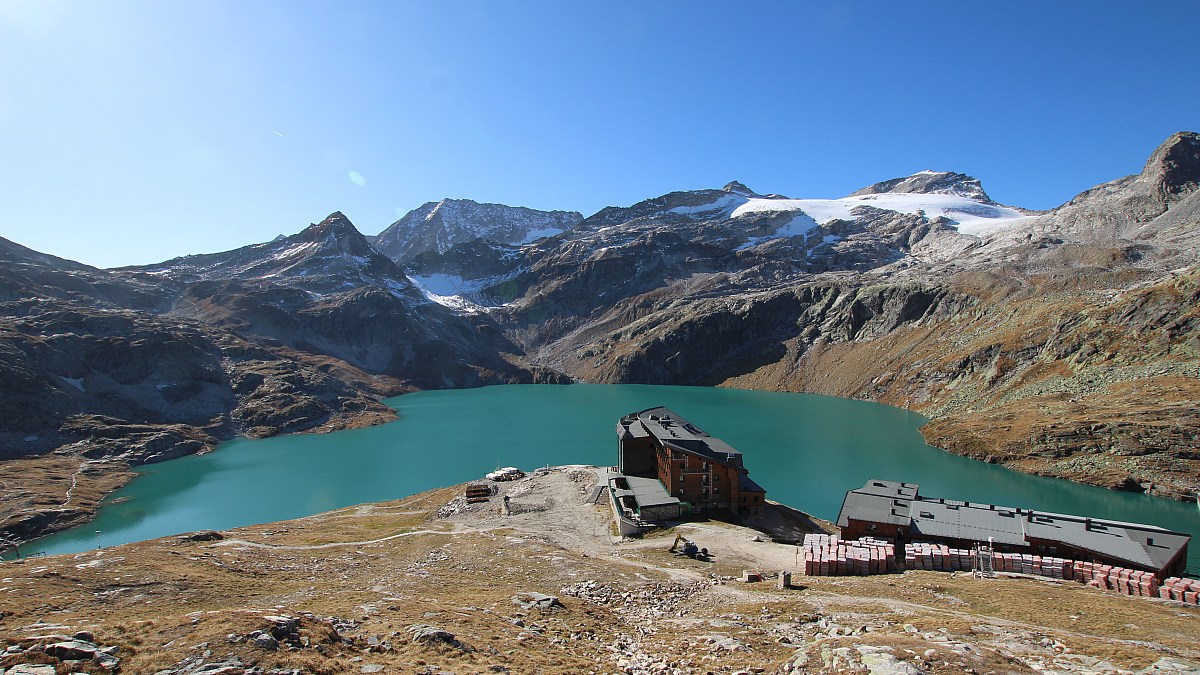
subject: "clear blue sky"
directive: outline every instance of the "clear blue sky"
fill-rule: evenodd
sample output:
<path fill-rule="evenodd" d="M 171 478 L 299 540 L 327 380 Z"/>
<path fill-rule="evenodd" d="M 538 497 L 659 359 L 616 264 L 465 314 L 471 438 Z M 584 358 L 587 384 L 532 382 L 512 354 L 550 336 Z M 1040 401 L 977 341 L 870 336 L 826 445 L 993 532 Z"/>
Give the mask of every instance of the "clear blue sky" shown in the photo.
<path fill-rule="evenodd" d="M 607 205 L 626 205 L 673 190 L 718 187 L 735 178 L 757 190 L 801 197 L 838 197 L 869 183 L 930 168 L 972 173 L 998 202 L 1049 209 L 1094 184 L 1137 172 L 1155 146 L 1176 130 L 1200 130 L 1199 46 L 1200 2 L 623 2 L 408 2 L 0 0 L 0 235 L 41 251 L 99 266 L 151 263 L 184 254 L 224 250 L 296 231 L 338 209 L 365 233 L 373 234 L 421 203 L 447 197 L 592 213 Z"/>

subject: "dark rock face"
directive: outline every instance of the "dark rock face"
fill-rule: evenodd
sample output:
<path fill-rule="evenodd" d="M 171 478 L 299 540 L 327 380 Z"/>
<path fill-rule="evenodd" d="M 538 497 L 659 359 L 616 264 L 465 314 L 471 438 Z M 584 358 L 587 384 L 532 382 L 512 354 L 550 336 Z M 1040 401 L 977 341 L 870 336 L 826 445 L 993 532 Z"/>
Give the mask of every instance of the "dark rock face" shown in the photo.
<path fill-rule="evenodd" d="M 1193 132 L 1180 132 L 1173 135 L 1154 151 L 1141 174 L 1159 185 L 1162 192 L 1169 198 L 1193 191 L 1200 187 L 1200 134 Z"/>
<path fill-rule="evenodd" d="M 880 182 L 854 192 L 851 196 L 886 193 L 944 194 L 967 197 L 988 204 L 994 203 L 986 193 L 978 179 L 961 173 L 947 172 L 923 171 L 910 176 Z"/>
<path fill-rule="evenodd" d="M 0 433 L 14 442 L 2 444 L 6 458 L 43 452 L 58 444 L 71 444 L 84 457 L 121 457 L 135 463 L 160 460 L 204 450 L 237 433 L 263 435 L 318 426 L 355 409 L 387 416 L 387 409 L 374 402 L 375 396 L 397 386 L 359 389 L 323 373 L 301 359 L 284 356 L 203 324 L 122 310 L 100 310 L 47 301 L 9 314 L 11 323 L 0 333 L 0 379 L 5 389 L 21 393 L 0 400 Z M 19 442 L 18 437 L 36 435 L 34 442 Z"/>
<path fill-rule="evenodd" d="M 503 244 L 481 239 L 457 244 L 442 253 L 431 250 L 420 253 L 407 262 L 406 269 L 415 275 L 424 276 L 435 274 L 448 274 L 458 276 L 466 280 L 473 280 L 493 278 L 508 278 L 519 269 L 524 260 L 522 247 L 509 244 Z"/>
<path fill-rule="evenodd" d="M 713 385 L 779 360 L 789 354 L 786 343 L 797 340 L 801 354 L 812 344 L 876 339 L 908 325 L 952 316 L 970 306 L 973 300 L 940 287 L 880 286 L 865 288 L 831 285 L 813 285 L 791 290 L 768 292 L 740 298 L 706 299 L 687 304 L 679 303 L 640 320 L 626 328 L 597 340 L 577 354 L 578 365 L 562 365 L 570 372 L 582 369 L 597 381 L 660 384 Z"/>

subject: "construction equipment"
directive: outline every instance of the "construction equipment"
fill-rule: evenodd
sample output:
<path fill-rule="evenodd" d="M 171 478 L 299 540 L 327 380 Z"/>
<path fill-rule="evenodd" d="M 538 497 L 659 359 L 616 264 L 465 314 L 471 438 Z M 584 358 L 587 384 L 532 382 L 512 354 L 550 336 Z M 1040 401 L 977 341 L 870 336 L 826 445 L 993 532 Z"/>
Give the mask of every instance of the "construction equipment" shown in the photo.
<path fill-rule="evenodd" d="M 699 560 L 706 560 L 710 557 L 707 548 L 698 548 L 695 543 L 685 538 L 681 535 L 677 534 L 675 539 L 668 551 L 679 557 L 684 556 Z"/>
<path fill-rule="evenodd" d="M 972 568 L 973 576 L 977 578 L 995 578 L 994 559 L 993 561 L 994 547 L 993 538 L 989 536 L 989 541 L 987 545 L 981 543 L 977 543 L 974 548 L 973 555 L 973 563 Z"/>

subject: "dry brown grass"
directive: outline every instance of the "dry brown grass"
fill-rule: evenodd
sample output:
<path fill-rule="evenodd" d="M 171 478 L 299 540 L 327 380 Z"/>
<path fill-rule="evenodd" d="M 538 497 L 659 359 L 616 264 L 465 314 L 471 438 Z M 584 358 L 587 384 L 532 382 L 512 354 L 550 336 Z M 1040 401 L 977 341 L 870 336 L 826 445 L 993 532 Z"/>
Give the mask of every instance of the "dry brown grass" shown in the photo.
<path fill-rule="evenodd" d="M 36 517 L 37 512 L 46 509 L 69 509 L 59 519 L 59 528 L 82 522 L 89 518 L 105 495 L 125 485 L 135 475 L 122 463 L 88 464 L 85 458 L 73 456 L 48 455 L 0 462 L 0 488 L 3 492 L 3 498 L 0 502 L 0 528 L 20 528 L 20 522 Z"/>
<path fill-rule="evenodd" d="M 872 627 L 857 640 L 913 651 L 918 641 L 899 627 L 908 622 L 924 631 L 944 629 L 955 639 L 975 644 L 991 638 L 979 625 L 1014 629 L 1019 635 L 1051 635 L 1074 648 L 1121 665 L 1149 664 L 1165 651 L 1200 657 L 1193 637 L 1200 632 L 1200 610 L 1116 596 L 1073 585 L 1019 580 L 976 581 L 966 576 L 927 572 L 860 578 L 793 578 L 803 590 L 777 591 L 772 584 L 715 583 L 711 575 L 736 574 L 748 563 L 720 550 L 714 564 L 669 555 L 670 532 L 602 554 L 559 548 L 540 533 L 509 526 L 476 531 L 460 520 L 453 531 L 430 514 L 462 489 L 450 488 L 396 502 L 344 509 L 310 518 L 229 531 L 224 541 L 210 543 L 165 539 L 73 555 L 56 556 L 0 566 L 0 641 L 14 642 L 37 631 L 36 621 L 94 631 L 100 643 L 119 646 L 124 673 L 152 673 L 209 650 L 210 662 L 236 657 L 245 663 L 323 673 L 357 672 L 360 663 L 378 663 L 393 672 L 428 666 L 470 674 L 501 664 L 516 672 L 568 673 L 615 671 L 615 649 L 656 655 L 690 672 L 726 672 L 755 666 L 772 670 L 806 644 L 812 650 L 853 643 L 845 638 L 816 637 L 816 619 L 827 616 L 842 625 Z M 304 615 L 299 628 L 311 647 L 270 652 L 226 637 L 270 628 L 263 615 Z M 971 661 L 938 647 L 928 672 L 1000 667 L 1005 658 L 985 648 Z M 561 588 L 593 580 L 619 592 L 615 603 L 599 604 L 561 594 Z M 429 624 L 454 633 L 461 644 L 431 647 L 413 643 L 406 628 L 413 624 Z M 520 609 L 511 598 L 525 590 L 559 595 L 565 607 L 553 612 Z M 655 608 L 659 589 L 690 589 L 683 602 Z M 731 652 L 708 643 L 712 635 L 735 638 L 746 648 Z M 322 617 L 338 617 L 355 623 L 338 637 Z M 440 528 L 447 531 L 364 543 L 393 533 Z M 271 548 L 243 546 L 236 539 L 278 546 Z M 371 649 L 369 637 L 389 644 L 381 651 Z M 329 542 L 361 542 L 319 548 Z"/>

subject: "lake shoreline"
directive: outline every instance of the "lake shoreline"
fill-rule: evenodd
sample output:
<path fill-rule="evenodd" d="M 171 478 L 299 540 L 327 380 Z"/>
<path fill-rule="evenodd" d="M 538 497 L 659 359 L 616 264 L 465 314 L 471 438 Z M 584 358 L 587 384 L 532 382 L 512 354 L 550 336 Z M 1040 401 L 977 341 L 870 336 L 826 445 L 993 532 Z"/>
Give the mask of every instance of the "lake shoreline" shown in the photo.
<path fill-rule="evenodd" d="M 755 397 L 786 396 L 805 396 L 816 397 L 812 400 L 828 399 L 835 402 L 844 402 L 849 405 L 859 404 L 870 405 L 876 405 L 867 403 L 845 399 L 798 394 L 781 394 L 742 389 L 726 388 L 664 387 L 663 390 L 674 390 L 688 394 L 697 394 L 710 390 L 720 396 L 731 396 L 735 398 L 742 395 Z M 495 387 L 485 387 L 476 389 L 418 392 L 381 400 L 397 413 L 398 417 L 404 415 L 401 411 L 406 402 L 414 400 L 414 397 L 434 397 L 464 395 L 474 392 L 478 393 L 497 388 Z M 899 408 L 892 408 L 888 407 L 895 415 L 908 416 L 914 421 L 909 423 L 914 429 L 923 430 L 928 421 L 915 413 Z M 37 542 L 51 535 L 69 530 L 70 527 L 56 527 L 52 525 L 41 532 L 39 538 L 26 543 L 27 550 L 37 550 Z M 95 504 L 101 506 L 107 506 L 106 497 L 112 494 L 121 487 L 129 485 L 129 479 L 123 481 L 118 485 L 113 483 L 112 488 L 96 498 Z M 92 508 L 83 516 L 77 516 L 78 520 L 71 522 L 74 527 L 94 521 L 98 514 L 96 509 Z M 647 385 L 598 385 L 576 384 L 571 386 L 585 389 L 595 387 L 649 387 L 651 391 L 656 391 L 654 387 Z M 809 511 L 809 504 L 799 501 L 786 499 L 781 501 L 802 510 Z M 272 440 L 311 437 L 315 434 L 309 432 L 276 437 Z M 165 464 L 143 465 L 134 468 L 138 474 L 130 474 L 130 478 L 145 472 L 147 467 L 154 466 L 161 467 Z M 750 457 L 747 464 L 756 477 L 761 475 L 761 471 L 755 473 L 755 459 Z M 930 448 L 939 454 L 950 457 L 960 456 L 938 448 Z M 853 489 L 862 483 L 852 484 L 848 482 L 840 486 L 842 490 Z M 696 422 L 702 426 L 709 426 L 709 422 L 706 417 L 700 417 Z M 556 385 L 511 385 L 516 386 L 554 388 Z M 497 456 L 494 461 L 507 464 L 512 462 L 505 461 L 503 456 Z M 608 422 L 615 422 L 615 416 L 613 420 L 600 420 L 601 426 L 608 427 Z M 713 427 L 713 435 L 724 436 L 719 428 Z M 238 439 L 231 443 L 254 442 L 258 440 Z M 560 456 L 549 464 L 561 464 L 564 458 Z M 425 485 L 425 490 L 448 483 L 438 483 L 434 485 Z M 367 429 L 378 429 L 387 425 L 370 425 Z M 229 447 L 230 442 L 221 444 L 218 449 L 225 449 Z M 1151 501 L 1159 501 L 1177 503 L 1160 497 Z M 78 502 L 77 506 L 81 508 L 85 507 L 84 502 Z M 981 463 L 976 459 L 967 459 L 972 463 Z M 880 475 L 879 478 L 890 478 L 891 476 Z M 753 406 L 742 406 L 746 409 L 753 409 Z M 220 454 L 213 451 L 207 455 Z M 970 499 L 979 499 L 971 494 Z M 1005 500 L 994 500 L 1001 504 Z M 609 441 L 601 441 L 607 446 Z M 919 417 L 920 425 L 915 424 Z M 651 399 L 650 403 L 659 403 Z M 622 410 L 622 414 L 630 410 Z M 720 395 L 719 392 L 728 392 Z M 527 410 L 522 412 L 527 415 Z M 889 442 L 884 440 L 879 443 Z M 611 458 L 605 458 L 606 462 Z M 199 527 L 192 529 L 204 529 Z"/>

